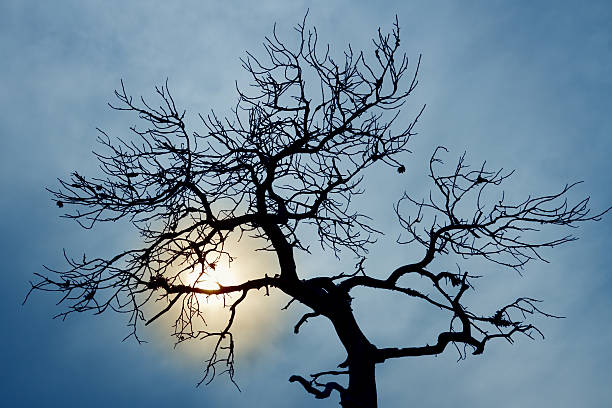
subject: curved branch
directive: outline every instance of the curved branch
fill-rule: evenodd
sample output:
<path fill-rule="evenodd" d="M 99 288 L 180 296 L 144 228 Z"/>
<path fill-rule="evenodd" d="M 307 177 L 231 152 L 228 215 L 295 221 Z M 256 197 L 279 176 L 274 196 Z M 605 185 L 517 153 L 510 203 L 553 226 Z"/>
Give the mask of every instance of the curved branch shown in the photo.
<path fill-rule="evenodd" d="M 317 389 L 313 385 L 314 379 L 313 381 L 309 381 L 302 377 L 298 375 L 292 375 L 289 379 L 290 382 L 297 382 L 301 384 L 307 392 L 314 395 L 318 399 L 323 399 L 328 398 L 333 390 L 338 391 L 342 397 L 347 390 L 339 384 L 335 382 L 328 382 L 323 385 L 324 389 L 322 390 Z"/>

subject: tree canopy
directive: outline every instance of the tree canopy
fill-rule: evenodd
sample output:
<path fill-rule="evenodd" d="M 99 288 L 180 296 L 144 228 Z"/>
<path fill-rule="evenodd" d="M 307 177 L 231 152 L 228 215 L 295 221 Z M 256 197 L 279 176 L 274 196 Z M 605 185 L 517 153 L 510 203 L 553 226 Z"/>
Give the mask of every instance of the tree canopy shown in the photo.
<path fill-rule="evenodd" d="M 274 33 L 265 40 L 263 58 L 248 52 L 241 64 L 252 80 L 248 89 L 237 88 L 238 100 L 231 116 L 199 115 L 199 130 L 189 123 L 185 112 L 174 100 L 167 83 L 156 88 L 156 102 L 131 96 L 122 82 L 111 108 L 138 116 L 140 123 L 131 128 L 131 136 L 117 138 L 99 129 L 100 175 L 89 177 L 76 172 L 50 190 L 58 207 L 67 210 L 64 216 L 89 229 L 101 223 L 127 219 L 140 234 L 143 244 L 108 257 L 74 259 L 66 255 L 67 268 L 40 273 L 31 290 L 59 292 L 62 319 L 73 313 L 114 311 L 128 315 L 130 335 L 140 342 L 137 330 L 173 310 L 177 314 L 172 333 L 178 343 L 196 339 L 215 339 L 201 382 L 212 380 L 218 372 L 226 372 L 233 381 L 235 339 L 231 328 L 246 296 L 260 296 L 275 289 L 311 309 L 293 327 L 296 334 L 309 318 L 328 318 L 346 352 L 346 360 L 307 378 L 293 374 L 290 379 L 321 400 L 337 392 L 343 407 L 376 407 L 375 366 L 393 358 L 435 355 L 454 345 L 460 356 L 482 353 L 490 340 L 542 334 L 528 319 L 534 314 L 555 317 L 540 310 L 537 299 L 522 297 L 484 313 L 469 308 L 462 299 L 478 277 L 458 266 L 456 271 L 438 270 L 433 261 L 443 256 L 453 259 L 481 258 L 497 266 L 522 271 L 532 260 L 543 260 L 541 250 L 575 240 L 574 235 L 562 234 L 553 238 L 537 233 L 544 227 L 573 227 L 584 221 L 597 220 L 607 211 L 592 213 L 588 197 L 571 204 L 567 199 L 572 183 L 553 193 L 511 200 L 503 192 L 503 185 L 514 172 L 489 168 L 486 164 L 470 168 L 464 154 L 450 169 L 441 161 L 447 149 L 438 147 L 430 159 L 428 172 L 433 191 L 424 199 L 406 191 L 393 208 L 408 239 L 397 242 L 422 248 L 422 256 L 383 272 L 367 261 L 367 251 L 379 233 L 374 221 L 355 204 L 355 197 L 366 193 L 363 181 L 371 166 L 385 166 L 402 175 L 410 140 L 425 106 L 417 108 L 409 120 L 402 110 L 417 85 L 421 57 L 412 62 L 401 50 L 400 27 L 397 20 L 388 34 L 379 29 L 371 53 L 358 52 L 348 47 L 338 61 L 328 46 L 320 46 L 316 30 L 307 28 L 305 20 L 296 26 L 297 42 L 290 46 Z M 376 297 L 391 291 L 418 300 L 449 314 L 448 330 L 434 334 L 429 345 L 375 346 L 362 331 L 351 305 L 356 287 L 376 289 Z M 247 237 L 277 257 L 277 269 L 233 285 L 201 286 L 221 262 L 232 262 L 231 240 Z M 356 265 L 352 272 L 321 271 L 321 276 L 305 279 L 294 255 L 299 251 L 308 251 L 304 234 L 314 231 L 321 246 L 336 257 L 355 257 Z M 198 296 L 224 296 L 230 318 L 220 330 L 204 330 L 193 322 L 205 319 Z M 406 276 L 417 276 L 428 282 L 431 292 L 407 285 Z M 155 313 L 148 313 L 145 305 L 154 305 Z"/>

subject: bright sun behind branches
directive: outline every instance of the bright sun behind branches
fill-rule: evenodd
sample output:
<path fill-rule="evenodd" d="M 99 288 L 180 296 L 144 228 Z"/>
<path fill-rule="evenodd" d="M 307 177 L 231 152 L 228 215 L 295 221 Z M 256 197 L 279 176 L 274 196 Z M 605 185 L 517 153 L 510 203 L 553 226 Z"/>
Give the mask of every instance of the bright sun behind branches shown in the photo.
<path fill-rule="evenodd" d="M 241 276 L 234 262 L 231 266 L 227 262 L 221 262 L 211 263 L 204 266 L 200 263 L 196 264 L 192 270 L 182 277 L 184 284 L 190 286 L 198 288 L 214 290 L 224 286 L 235 284 Z M 196 309 L 204 313 L 206 322 L 212 322 L 217 320 L 214 315 L 225 315 L 227 308 L 231 303 L 236 294 L 215 295 L 195 294 L 192 301 L 195 302 Z"/>
<path fill-rule="evenodd" d="M 229 285 L 232 281 L 232 271 L 229 266 L 222 263 L 213 263 L 215 264 L 210 264 L 205 267 L 201 264 L 197 264 L 190 273 L 186 276 L 186 284 L 192 286 L 204 289 L 218 289 L 222 285 Z M 199 295 L 205 299 L 207 295 Z"/>
<path fill-rule="evenodd" d="M 270 290 L 270 296 L 250 296 L 239 307 L 241 313 L 237 317 L 232 330 L 235 335 L 237 352 L 244 356 L 255 352 L 273 344 L 273 340 L 284 333 L 279 323 L 283 318 L 281 309 L 288 301 L 277 292 Z M 274 259 L 263 255 L 247 257 L 243 255 L 244 250 L 235 249 L 236 259 L 230 264 L 226 259 L 211 265 L 196 264 L 192 270 L 185 271 L 180 274 L 180 283 L 204 289 L 218 289 L 220 285 L 231 285 L 241 281 L 256 278 L 266 273 L 272 274 L 275 266 Z M 201 313 L 200 317 L 193 317 L 191 329 L 196 332 L 201 330 L 210 331 L 217 331 L 226 326 L 229 313 L 229 307 L 239 295 L 235 293 L 230 295 L 216 295 L 194 294 L 189 305 Z M 181 350 L 182 360 L 190 365 L 194 364 L 199 368 L 207 350 L 211 345 L 212 340 L 204 343 L 197 341 L 181 342 L 177 350 Z M 177 337 L 166 337 L 168 325 L 172 327 L 181 309 L 181 304 L 177 304 L 168 314 L 163 316 L 153 332 L 174 344 Z M 157 302 L 156 307 L 150 311 L 156 314 L 161 306 Z"/>

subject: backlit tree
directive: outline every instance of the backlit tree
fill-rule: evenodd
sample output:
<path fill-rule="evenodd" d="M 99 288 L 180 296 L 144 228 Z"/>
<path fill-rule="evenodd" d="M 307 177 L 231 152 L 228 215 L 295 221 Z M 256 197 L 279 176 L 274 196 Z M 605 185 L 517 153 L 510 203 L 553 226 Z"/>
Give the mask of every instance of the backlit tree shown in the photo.
<path fill-rule="evenodd" d="M 131 128 L 131 137 L 115 138 L 100 129 L 98 158 L 102 173 L 91 178 L 75 172 L 52 190 L 57 206 L 68 211 L 65 215 L 88 229 L 109 221 L 128 220 L 142 237 L 142 245 L 106 258 L 67 258 L 68 268 L 38 274 L 31 290 L 59 292 L 62 318 L 76 312 L 103 313 L 110 310 L 128 314 L 131 335 L 138 339 L 138 328 L 172 311 L 177 316 L 172 334 L 178 343 L 196 339 L 214 339 L 202 381 L 208 381 L 221 371 L 234 377 L 234 320 L 244 299 L 277 290 L 310 309 L 293 327 L 295 334 L 311 318 L 328 319 L 345 350 L 346 359 L 308 377 L 293 375 L 289 378 L 320 400 L 338 392 L 343 407 L 373 407 L 377 406 L 375 368 L 389 359 L 440 354 L 453 344 L 462 358 L 469 352 L 480 355 L 489 341 L 541 334 L 528 317 L 542 313 L 536 300 L 525 296 L 486 312 L 473 311 L 463 303 L 464 295 L 478 277 L 460 268 L 454 271 L 439 270 L 432 261 L 442 257 L 452 259 L 481 258 L 497 266 L 521 271 L 530 261 L 541 259 L 541 250 L 575 240 L 572 235 L 541 239 L 538 230 L 549 227 L 572 227 L 586 220 L 598 220 L 603 213 L 590 213 L 587 198 L 571 205 L 566 198 L 571 184 L 552 194 L 510 200 L 500 187 L 513 173 L 466 165 L 465 154 L 449 171 L 441 162 L 445 149 L 437 148 L 430 161 L 431 194 L 423 199 L 406 192 L 393 208 L 409 239 L 398 244 L 422 247 L 422 255 L 385 272 L 366 260 L 367 251 L 378 232 L 371 218 L 355 205 L 355 196 L 365 193 L 363 180 L 371 166 L 385 166 L 398 173 L 406 172 L 402 161 L 422 109 L 416 109 L 408 121 L 400 111 L 416 87 L 420 58 L 412 64 L 400 50 L 400 29 L 397 21 L 388 35 L 379 30 L 373 42 L 373 52 L 367 54 L 348 48 L 339 60 L 318 43 L 317 30 L 307 30 L 304 21 L 296 27 L 298 42 L 290 47 L 275 34 L 265 40 L 263 58 L 249 53 L 241 63 L 252 79 L 249 89 L 238 89 L 238 102 L 230 117 L 218 117 L 214 112 L 204 115 L 194 131 L 166 85 L 156 88 L 156 101 L 131 98 L 122 83 L 112 108 L 138 116 L 141 124 Z M 430 344 L 389 347 L 373 344 L 361 329 L 351 306 L 356 288 L 369 288 L 372 299 L 394 291 L 448 313 L 448 330 L 431 334 Z M 220 263 L 233 260 L 229 241 L 247 236 L 277 257 L 277 270 L 233 285 L 200 285 Z M 313 234 L 323 248 L 338 258 L 353 257 L 358 260 L 352 272 L 321 271 L 321 276 L 305 279 L 295 253 L 307 250 L 308 234 Z M 230 316 L 221 330 L 205 330 L 194 322 L 206 317 L 200 307 L 202 296 L 223 296 Z M 428 282 L 429 291 L 423 291 L 406 283 L 411 275 Z M 196 278 L 186 278 L 198 270 Z"/>

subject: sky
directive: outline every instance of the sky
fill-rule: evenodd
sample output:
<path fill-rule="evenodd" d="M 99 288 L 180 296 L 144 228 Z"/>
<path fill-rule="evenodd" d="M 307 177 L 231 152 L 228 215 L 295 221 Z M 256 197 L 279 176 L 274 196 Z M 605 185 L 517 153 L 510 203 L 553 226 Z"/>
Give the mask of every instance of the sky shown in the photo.
<path fill-rule="evenodd" d="M 42 271 L 42 265 L 62 266 L 62 247 L 74 253 L 105 255 L 139 242 L 135 233 L 121 223 L 86 232 L 63 218 L 45 188 L 74 171 L 96 174 L 93 156 L 97 126 L 117 135 L 125 134 L 133 120 L 106 107 L 122 78 L 133 95 L 152 95 L 154 87 L 167 79 L 176 101 L 193 115 L 207 111 L 228 112 L 236 100 L 235 83 L 249 83 L 238 61 L 248 51 L 262 55 L 261 43 L 276 22 L 280 37 L 292 39 L 292 28 L 309 9 L 308 20 L 336 53 L 350 44 L 355 49 L 372 50 L 371 38 L 379 27 L 389 30 L 397 14 L 402 30 L 402 46 L 412 61 L 423 54 L 418 87 L 405 110 L 407 121 L 423 104 L 427 105 L 405 160 L 407 171 L 401 176 L 374 170 L 366 176 L 367 200 L 362 203 L 385 234 L 371 250 L 368 263 L 384 269 L 414 261 L 415 250 L 393 244 L 400 231 L 391 206 L 406 191 L 424 194 L 430 188 L 426 174 L 427 160 L 437 145 L 447 146 L 449 161 L 466 151 L 470 161 L 517 170 L 506 191 L 518 200 L 530 194 L 549 193 L 570 182 L 583 180 L 570 197 L 575 201 L 589 194 L 595 210 L 612 205 L 612 101 L 612 4 L 607 1 L 399 1 L 395 2 L 327 1 L 55 1 L 3 0 L 0 4 L 0 199 L 0 244 L 4 293 L 0 300 L 0 317 L 2 325 L 0 391 L 6 407 L 206 406 L 329 407 L 338 405 L 338 397 L 318 401 L 287 380 L 292 375 L 331 369 L 344 358 L 330 325 L 315 318 L 296 337 L 292 329 L 301 309 L 280 312 L 282 295 L 254 304 L 238 330 L 244 344 L 238 353 L 237 378 L 241 393 L 223 377 L 197 389 L 207 345 L 195 345 L 186 350 L 174 350 L 164 324 L 142 333 L 149 343 L 121 342 L 129 330 L 119 315 L 80 315 L 61 321 L 51 319 L 59 310 L 54 296 L 40 293 L 22 306 L 33 273 Z M 441 356 L 387 362 L 377 368 L 379 403 L 381 407 L 498 406 L 612 407 L 610 367 L 612 363 L 612 277 L 610 273 L 612 216 L 598 223 L 584 224 L 574 232 L 581 240 L 544 253 L 550 263 L 533 263 L 522 276 L 482 265 L 487 277 L 471 295 L 476 301 L 489 302 L 525 295 L 544 300 L 543 309 L 566 318 L 536 320 L 546 339 L 490 343 L 485 353 L 459 362 L 451 347 Z M 436 337 L 441 316 L 421 305 L 367 292 L 361 295 L 354 308 L 366 334 L 381 346 L 413 345 Z M 338 262 L 328 253 L 298 259 L 305 277 L 322 267 L 341 268 L 354 262 L 350 257 Z"/>

